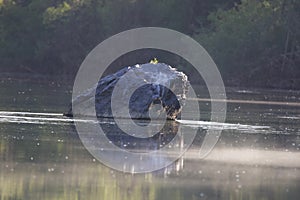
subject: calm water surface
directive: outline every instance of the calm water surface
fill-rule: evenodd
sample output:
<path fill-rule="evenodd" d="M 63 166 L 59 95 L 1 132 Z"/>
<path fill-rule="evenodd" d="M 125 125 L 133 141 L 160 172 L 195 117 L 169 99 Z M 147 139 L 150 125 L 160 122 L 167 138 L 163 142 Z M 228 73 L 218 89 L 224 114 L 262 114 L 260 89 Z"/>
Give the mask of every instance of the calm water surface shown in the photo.
<path fill-rule="evenodd" d="M 72 83 L 65 81 L 53 81 L 39 78 L 18 80 L 5 78 L 0 83 L 0 200 L 39 199 L 47 200 L 58 199 L 67 199 L 74 200 L 78 199 L 121 200 L 151 200 L 242 199 L 300 199 L 300 120 L 300 91 L 258 90 L 248 90 L 232 88 L 228 88 L 228 99 L 249 100 L 253 102 L 234 102 L 228 104 L 227 122 L 223 124 L 205 122 L 209 115 L 209 102 L 200 101 L 203 121 L 189 121 L 181 122 L 186 134 L 193 130 L 197 129 L 198 133 L 190 150 L 173 164 L 164 169 L 150 173 L 142 174 L 132 174 L 119 172 L 105 166 L 91 156 L 82 144 L 76 132 L 72 119 L 63 117 L 62 113 L 67 110 L 71 96 Z M 197 153 L 208 128 L 216 129 L 224 128 L 220 139 L 211 153 L 203 160 L 199 159 Z M 165 138 L 158 143 L 150 140 L 149 145 L 161 145 L 168 142 L 168 137 L 177 132 L 179 122 L 168 122 L 164 130 Z M 115 134 L 116 130 L 114 122 L 109 120 L 101 120 L 100 123 L 103 128 Z M 135 147 L 132 142 L 124 140 L 115 139 L 115 143 L 122 148 Z M 274 102 L 294 102 L 294 105 L 276 104 L 269 103 Z M 119 138 L 111 134 L 110 138 Z"/>

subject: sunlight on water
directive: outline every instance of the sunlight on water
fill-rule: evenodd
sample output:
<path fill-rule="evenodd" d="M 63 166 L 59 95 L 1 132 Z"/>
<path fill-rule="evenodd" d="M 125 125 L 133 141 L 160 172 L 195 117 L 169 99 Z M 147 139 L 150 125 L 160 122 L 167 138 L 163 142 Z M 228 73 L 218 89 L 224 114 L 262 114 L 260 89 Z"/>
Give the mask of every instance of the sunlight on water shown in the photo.
<path fill-rule="evenodd" d="M 225 130 L 232 130 L 249 131 L 254 132 L 265 131 L 271 128 L 269 126 L 265 126 L 247 125 L 241 124 L 223 123 L 214 122 L 202 121 L 182 120 L 175 120 L 185 126 L 188 126 L 196 128 L 212 129 Z"/>
<path fill-rule="evenodd" d="M 66 96 L 68 89 L 62 87 L 58 88 L 43 86 L 44 88 L 27 82 L 27 86 L 23 84 L 6 86 L 11 88 L 2 92 L 0 104 L 0 166 L 0 200 L 37 199 L 51 200 L 62 199 L 141 200 L 206 199 L 272 199 L 276 200 L 287 199 L 297 199 L 300 195 L 300 110 L 296 103 L 299 97 L 297 92 L 270 91 L 234 89 L 227 94 L 230 99 L 246 100 L 242 103 L 229 102 L 226 123 L 218 123 L 207 120 L 196 121 L 180 120 L 167 124 L 162 131 L 163 135 L 160 145 L 172 145 L 169 141 L 180 127 L 183 134 L 189 134 L 191 130 L 199 130 L 190 149 L 173 164 L 163 169 L 150 173 L 136 175 L 115 171 L 97 161 L 83 146 L 77 134 L 73 119 L 62 116 L 69 104 L 69 100 Z M 114 133 L 109 137 L 126 150 L 142 148 L 145 150 L 157 141 L 153 140 L 140 146 L 131 141 L 121 140 L 115 122 L 109 119 L 95 120 L 82 120 L 92 125 L 99 124 L 108 133 Z M 208 129 L 224 129 L 216 145 L 210 154 L 204 159 L 199 159 L 199 150 Z M 22 87 L 31 88 L 31 95 L 21 94 L 17 96 L 15 102 L 12 96 L 20 91 Z M 199 100 L 202 115 L 208 118 L 207 102 Z M 272 102 L 283 102 L 290 101 L 295 103 L 291 105 L 277 103 L 266 105 L 259 102 L 264 100 Z M 250 98 L 260 103 L 247 103 Z M 145 121 L 141 125 L 148 125 Z"/>

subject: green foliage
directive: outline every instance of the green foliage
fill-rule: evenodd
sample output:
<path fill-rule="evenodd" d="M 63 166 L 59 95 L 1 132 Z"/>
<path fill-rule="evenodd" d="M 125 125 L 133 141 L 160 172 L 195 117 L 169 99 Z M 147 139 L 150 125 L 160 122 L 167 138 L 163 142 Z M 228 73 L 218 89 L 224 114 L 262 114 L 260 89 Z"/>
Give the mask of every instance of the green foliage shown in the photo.
<path fill-rule="evenodd" d="M 183 32 L 187 32 L 192 16 L 193 0 L 188 0 L 184 2 L 180 0 L 112 0 L 108 1 L 102 0 L 39 0 L 17 1 L 9 0 L 2 4 L 0 18 L 0 42 L 1 46 L 0 51 L 0 65 L 3 69 L 1 71 L 9 70 L 16 71 L 27 71 L 39 73 L 69 73 L 74 74 L 89 51 L 100 42 L 110 36 L 119 32 L 132 28 L 147 26 L 159 26 L 171 28 Z"/>
<path fill-rule="evenodd" d="M 44 14 L 44 23 L 47 24 L 64 17 L 67 16 L 69 11 L 71 11 L 72 8 L 71 7 L 68 3 L 64 1 L 64 2 L 60 4 L 56 7 L 52 6 L 52 7 L 47 8 Z"/>
<path fill-rule="evenodd" d="M 250 77 L 256 77 L 266 74 L 270 74 L 290 76 L 296 78 L 299 74 L 295 72 L 299 63 L 300 24 L 299 20 L 300 0 L 294 0 L 210 0 L 201 1 L 195 0 L 59 0 L 0 0 L 0 71 L 45 73 L 52 74 L 75 74 L 84 58 L 92 48 L 113 34 L 132 28 L 148 26 L 154 26 L 170 28 L 191 35 L 203 45 L 213 57 L 224 74 Z M 153 55 L 162 60 L 169 60 L 161 55 Z M 145 56 L 146 63 L 151 58 Z M 126 59 L 132 59 L 131 55 Z M 175 65 L 180 66 L 181 62 Z"/>
<path fill-rule="evenodd" d="M 294 29 L 292 37 L 286 38 L 293 26 L 290 25 L 291 17 L 287 16 L 298 9 L 295 7 L 296 1 L 291 1 L 279 0 L 271 1 L 243 0 L 241 4 L 237 4 L 232 8 L 228 10 L 218 10 L 212 13 L 208 16 L 211 26 L 196 37 L 212 55 L 220 68 L 229 76 L 235 74 L 241 74 L 249 79 L 255 76 L 262 76 L 270 74 L 275 70 L 280 73 L 277 68 L 282 65 L 283 60 L 277 60 L 292 50 L 291 47 L 286 47 L 286 45 L 299 45 L 299 29 Z M 291 74 L 295 72 L 296 62 L 291 65 L 285 65 L 282 67 L 290 67 Z M 293 47 L 293 53 L 295 57 L 295 47 Z M 299 58 L 293 57 L 293 62 Z M 268 73 L 262 75 L 262 71 Z M 299 22 L 294 21 L 299 26 Z M 275 61 L 278 64 L 274 65 Z"/>
<path fill-rule="evenodd" d="M 42 21 L 39 10 L 40 6 L 36 4 L 32 4 L 29 6 L 24 6 L 13 1 L 4 1 L 2 7 L 0 15 L 0 53 L 1 59 L 0 63 L 2 66 L 9 67 L 30 65 L 34 57 L 35 46 L 36 42 L 41 36 L 43 32 Z"/>

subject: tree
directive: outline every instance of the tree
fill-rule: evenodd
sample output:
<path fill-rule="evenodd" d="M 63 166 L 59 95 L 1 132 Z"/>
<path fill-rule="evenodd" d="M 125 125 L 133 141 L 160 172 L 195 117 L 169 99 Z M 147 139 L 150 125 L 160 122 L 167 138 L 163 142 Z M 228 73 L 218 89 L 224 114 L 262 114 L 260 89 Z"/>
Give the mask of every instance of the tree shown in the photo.
<path fill-rule="evenodd" d="M 208 50 L 211 54 L 224 74 L 228 77 L 237 77 L 239 82 L 249 82 L 254 80 L 261 85 L 266 81 L 266 77 L 271 76 L 268 80 L 274 83 L 279 83 L 284 79 L 295 79 L 299 72 L 297 69 L 297 62 L 299 65 L 299 29 L 293 28 L 299 26 L 299 22 L 293 19 L 300 19 L 295 17 L 300 4 L 295 1 L 282 0 L 270 1 L 257 1 L 243 0 L 241 4 L 237 4 L 234 8 L 227 10 L 219 10 L 209 15 L 208 18 L 211 22 L 211 27 L 200 33 L 196 37 Z M 289 61 L 284 61 L 284 57 L 289 55 Z M 293 23 L 298 25 L 290 25 Z M 271 79 L 279 79 L 277 81 Z M 293 15 L 293 17 L 288 16 Z"/>

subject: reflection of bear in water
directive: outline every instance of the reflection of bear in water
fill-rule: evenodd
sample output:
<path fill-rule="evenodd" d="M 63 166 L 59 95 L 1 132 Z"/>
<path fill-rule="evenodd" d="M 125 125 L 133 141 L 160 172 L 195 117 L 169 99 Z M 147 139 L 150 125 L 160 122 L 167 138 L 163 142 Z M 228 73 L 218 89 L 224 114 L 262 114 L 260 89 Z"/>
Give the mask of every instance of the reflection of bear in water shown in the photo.
<path fill-rule="evenodd" d="M 165 125 L 159 133 L 157 133 L 151 137 L 147 138 L 140 138 L 134 137 L 125 133 L 121 130 L 118 127 L 115 123 L 110 123 L 100 124 L 102 129 L 106 135 L 109 140 L 114 144 L 120 148 L 122 148 L 131 151 L 148 152 L 150 150 L 157 150 L 169 144 L 170 142 L 175 136 L 178 132 L 179 125 L 177 122 L 173 121 L 166 121 Z M 148 123 L 147 122 L 146 120 L 141 120 L 139 121 Z"/>

